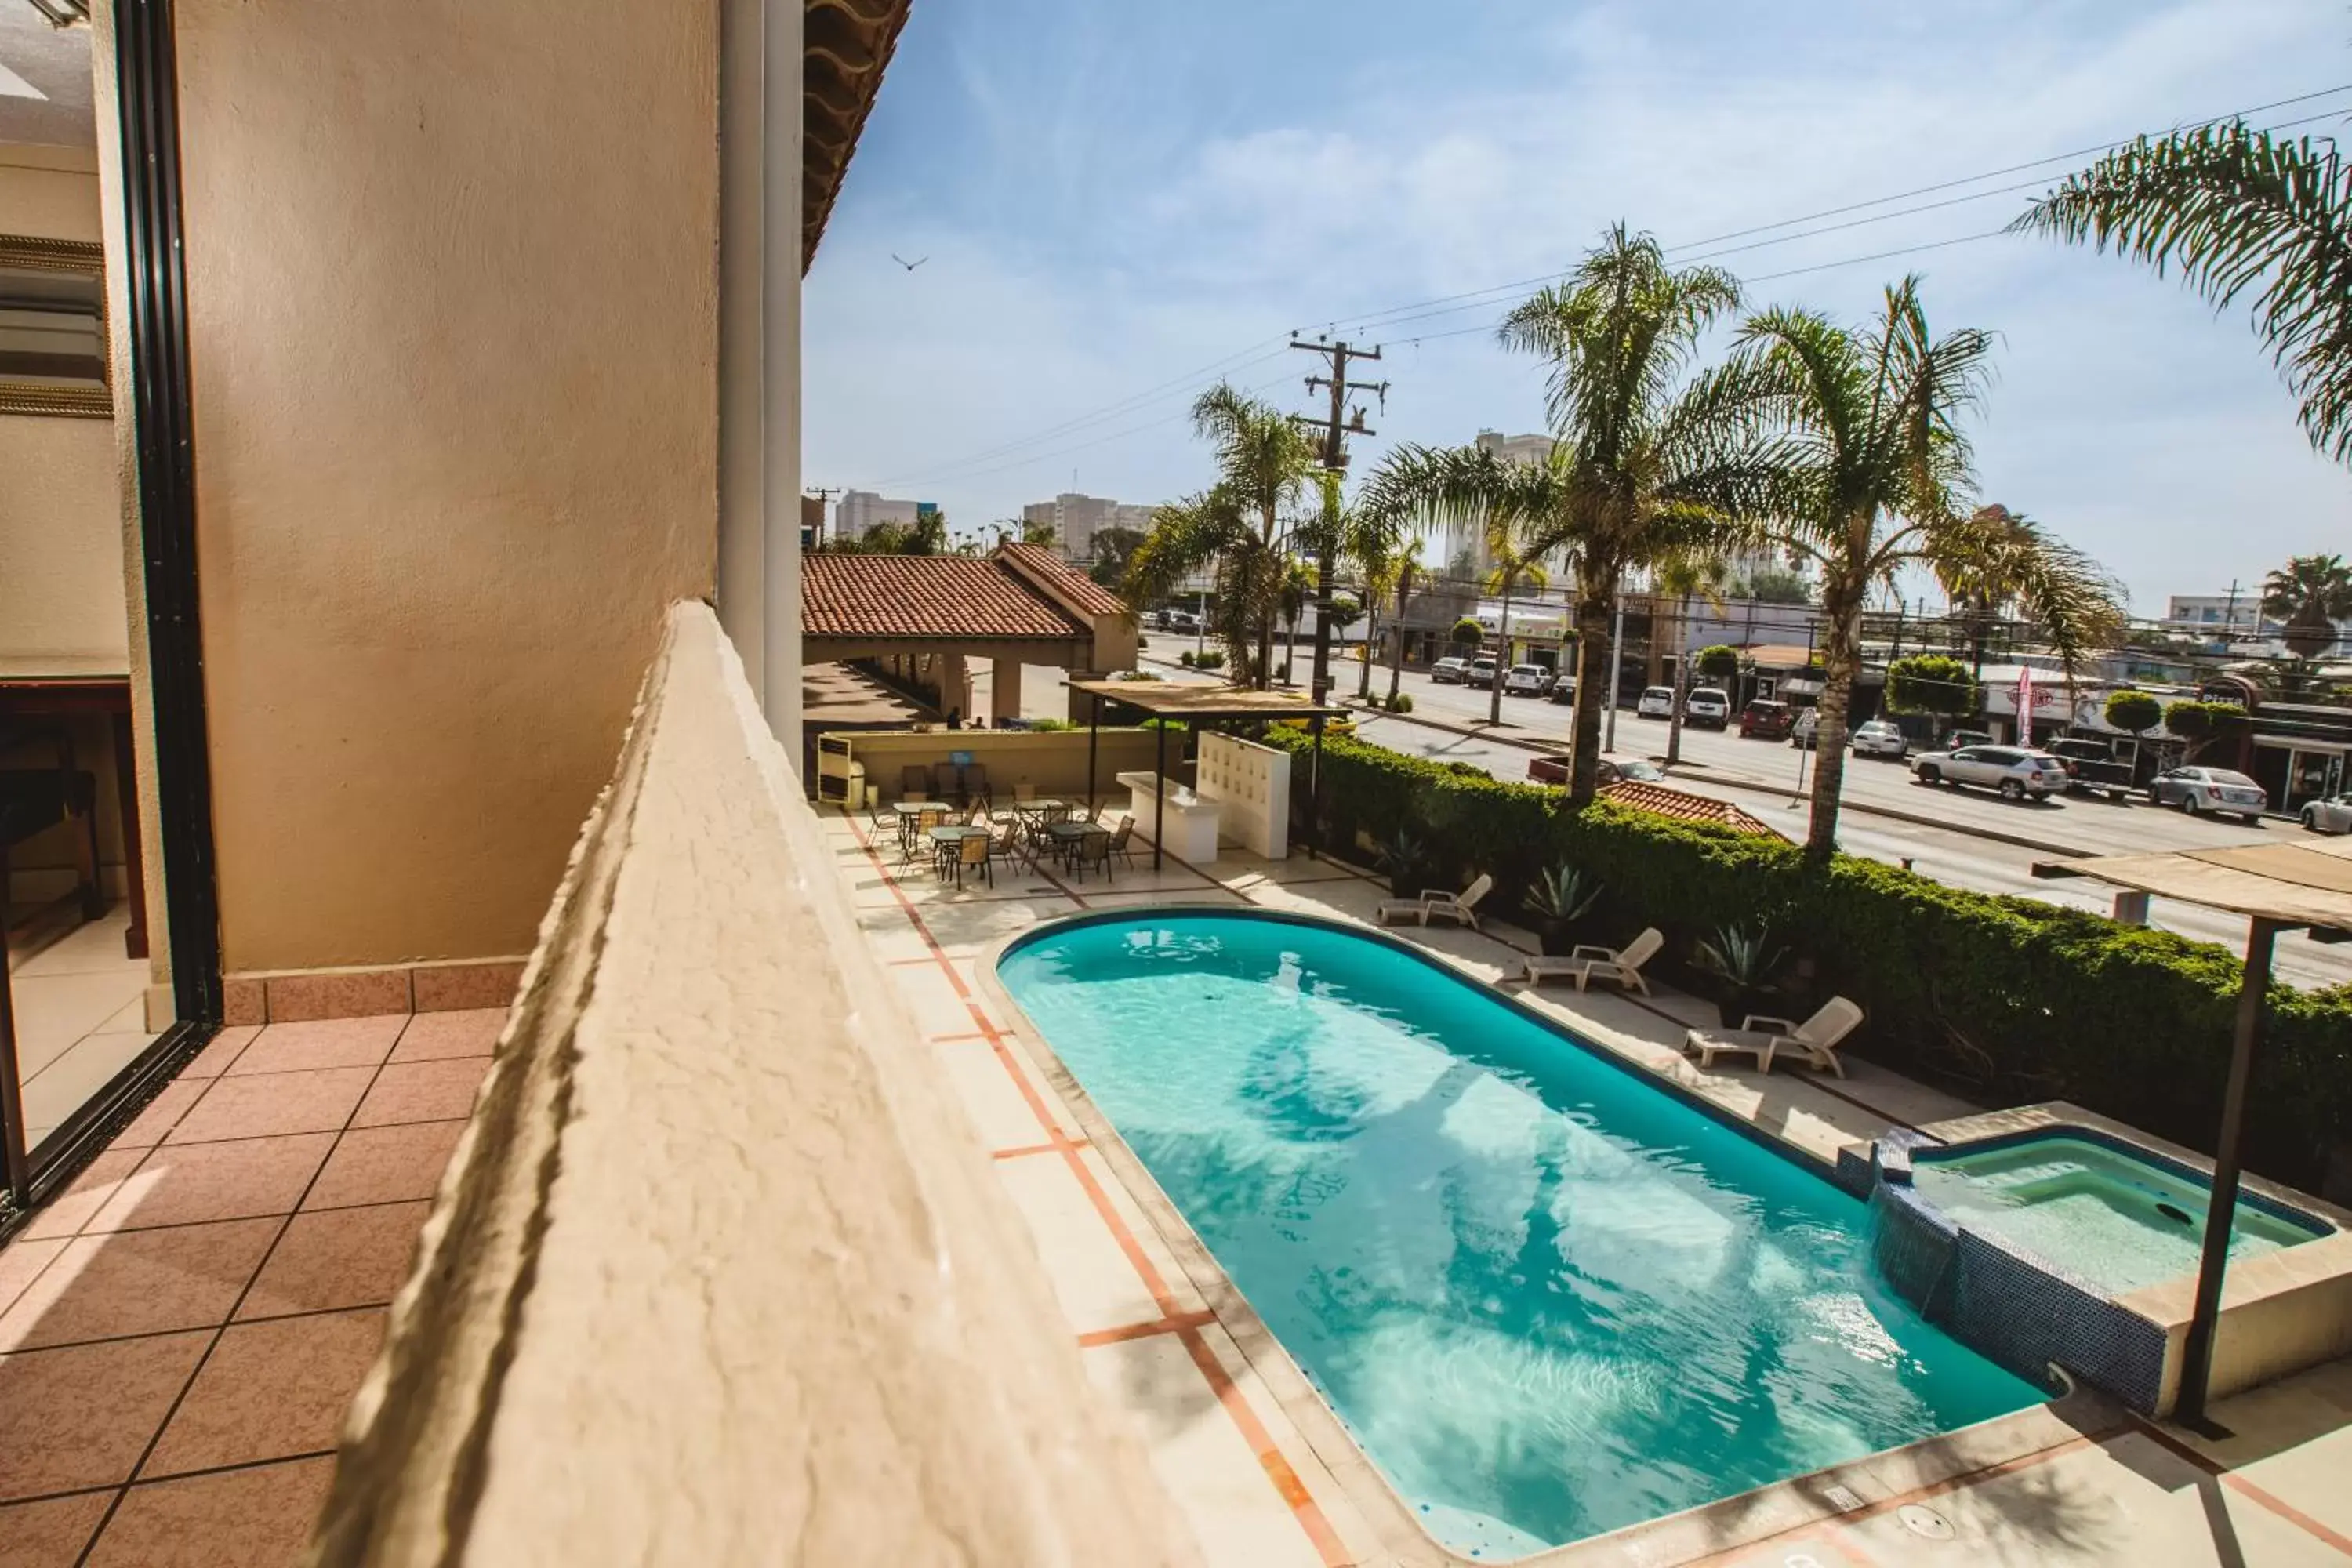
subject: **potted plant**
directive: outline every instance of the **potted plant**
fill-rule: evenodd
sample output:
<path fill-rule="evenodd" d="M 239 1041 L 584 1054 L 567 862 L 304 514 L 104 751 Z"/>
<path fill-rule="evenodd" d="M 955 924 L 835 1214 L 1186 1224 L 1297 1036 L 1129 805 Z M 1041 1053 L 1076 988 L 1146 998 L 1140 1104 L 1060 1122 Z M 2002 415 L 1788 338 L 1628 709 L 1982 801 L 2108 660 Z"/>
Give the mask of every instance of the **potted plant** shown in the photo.
<path fill-rule="evenodd" d="M 1769 924 L 1759 924 L 1752 931 L 1735 923 L 1719 928 L 1711 941 L 1701 941 L 1694 952 L 1698 966 L 1718 977 L 1717 1002 L 1720 1019 L 1725 1027 L 1740 1027 L 1748 1015 L 1766 1007 L 1774 977 L 1788 956 L 1788 948 L 1772 943 Z"/>
<path fill-rule="evenodd" d="M 1428 874 L 1428 856 L 1426 845 L 1407 831 L 1401 829 L 1381 847 L 1380 868 L 1387 872 L 1392 896 L 1402 899 L 1415 897 L 1422 891 Z"/>
<path fill-rule="evenodd" d="M 1535 923 L 1543 954 L 1560 957 L 1573 952 L 1586 918 L 1601 896 L 1604 886 L 1572 865 L 1565 863 L 1539 871 L 1526 897 L 1527 905 L 1538 918 Z"/>

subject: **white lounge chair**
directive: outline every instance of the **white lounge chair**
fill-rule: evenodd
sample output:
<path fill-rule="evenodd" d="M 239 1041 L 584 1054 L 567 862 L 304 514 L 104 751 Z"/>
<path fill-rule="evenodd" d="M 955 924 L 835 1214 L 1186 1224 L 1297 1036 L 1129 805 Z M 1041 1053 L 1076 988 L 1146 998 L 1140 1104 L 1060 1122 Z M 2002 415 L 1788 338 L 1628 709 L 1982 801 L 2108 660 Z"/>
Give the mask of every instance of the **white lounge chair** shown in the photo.
<path fill-rule="evenodd" d="M 1383 925 L 1409 919 L 1415 924 L 1427 925 L 1433 917 L 1447 920 L 1479 930 L 1475 907 L 1494 886 L 1491 875 L 1482 874 L 1459 894 L 1445 890 L 1426 889 L 1418 899 L 1383 900 L 1377 906 L 1376 920 Z"/>
<path fill-rule="evenodd" d="M 1664 947 L 1664 939 L 1658 928 L 1646 928 L 1622 951 L 1597 944 L 1578 944 L 1568 956 L 1532 956 L 1526 960 L 1524 978 L 1529 984 L 1538 984 L 1549 978 L 1573 978 L 1580 992 L 1593 979 L 1608 980 L 1646 995 L 1650 993 L 1640 969 Z"/>
<path fill-rule="evenodd" d="M 1683 1048 L 1697 1053 L 1702 1068 L 1711 1066 L 1714 1056 L 1724 1052 L 1750 1054 L 1758 1059 L 1759 1070 L 1769 1072 L 1777 1055 L 1795 1055 L 1817 1069 L 1828 1069 L 1842 1079 L 1845 1076 L 1835 1050 L 1864 1017 L 1863 1009 L 1846 997 L 1834 996 L 1801 1025 L 1771 1016 L 1749 1015 L 1741 1029 L 1689 1029 Z"/>

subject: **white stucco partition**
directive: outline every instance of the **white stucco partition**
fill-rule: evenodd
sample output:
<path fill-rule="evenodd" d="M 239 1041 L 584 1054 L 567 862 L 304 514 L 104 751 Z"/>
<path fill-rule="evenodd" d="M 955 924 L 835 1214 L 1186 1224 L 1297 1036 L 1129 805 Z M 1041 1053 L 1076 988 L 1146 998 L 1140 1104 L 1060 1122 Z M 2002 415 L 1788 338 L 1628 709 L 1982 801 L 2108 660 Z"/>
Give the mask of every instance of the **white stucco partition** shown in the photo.
<path fill-rule="evenodd" d="M 1267 858 L 1277 860 L 1286 858 L 1291 754 L 1219 732 L 1204 731 L 1200 735 L 1195 789 L 1197 794 L 1222 805 L 1222 834 Z"/>
<path fill-rule="evenodd" d="M 1132 1432 L 1094 1393 L 1021 1223 L 912 1042 L 917 1034 L 860 934 L 820 832 L 712 612 L 690 603 L 671 610 L 614 778 L 583 831 L 467 1130 L 443 1184 L 380 1360 L 355 1402 L 312 1562 L 337 1565 L 849 1564 L 1192 1564 L 1197 1556 Z"/>

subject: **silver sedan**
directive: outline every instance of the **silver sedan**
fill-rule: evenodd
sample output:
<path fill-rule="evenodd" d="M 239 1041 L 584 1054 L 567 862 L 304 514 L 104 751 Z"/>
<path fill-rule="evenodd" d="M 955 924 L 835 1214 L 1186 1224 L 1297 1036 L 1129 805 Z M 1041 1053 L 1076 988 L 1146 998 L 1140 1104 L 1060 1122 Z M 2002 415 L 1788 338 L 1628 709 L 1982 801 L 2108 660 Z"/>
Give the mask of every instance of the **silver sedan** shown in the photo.
<path fill-rule="evenodd" d="M 2307 803 L 2301 810 L 2300 818 L 2304 828 L 2315 833 L 2339 835 L 2352 832 L 2352 793 Z"/>
<path fill-rule="evenodd" d="M 2187 814 L 2219 813 L 2239 815 L 2249 824 L 2259 825 L 2267 804 L 2266 791 L 2250 776 L 2231 770 L 2199 766 L 2175 768 L 2157 776 L 2148 788 L 2152 804 L 2177 805 Z"/>

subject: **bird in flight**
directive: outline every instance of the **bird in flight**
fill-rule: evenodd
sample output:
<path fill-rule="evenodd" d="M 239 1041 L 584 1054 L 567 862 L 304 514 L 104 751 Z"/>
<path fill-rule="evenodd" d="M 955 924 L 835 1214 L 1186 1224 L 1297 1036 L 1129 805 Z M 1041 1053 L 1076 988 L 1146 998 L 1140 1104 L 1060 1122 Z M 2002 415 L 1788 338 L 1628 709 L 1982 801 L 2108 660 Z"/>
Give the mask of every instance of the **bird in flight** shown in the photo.
<path fill-rule="evenodd" d="M 929 260 L 929 256 L 909 262 L 895 253 L 891 253 L 891 258 L 910 272 Z"/>

